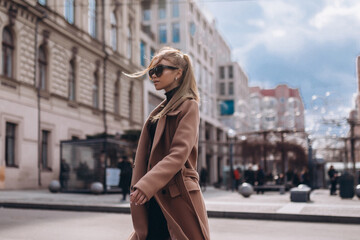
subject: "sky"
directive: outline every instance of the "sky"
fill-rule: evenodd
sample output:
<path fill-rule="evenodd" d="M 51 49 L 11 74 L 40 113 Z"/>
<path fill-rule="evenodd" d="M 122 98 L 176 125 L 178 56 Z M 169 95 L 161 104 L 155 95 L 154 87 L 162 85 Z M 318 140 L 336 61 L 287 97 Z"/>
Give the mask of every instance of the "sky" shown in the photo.
<path fill-rule="evenodd" d="M 345 135 L 348 128 L 344 125 L 337 127 L 318 123 L 324 117 L 331 119 L 343 119 L 348 117 L 349 112 L 355 105 L 355 97 L 357 93 L 356 59 L 360 52 L 360 0 L 199 0 L 199 5 L 205 8 L 216 20 L 217 28 L 232 49 L 232 58 L 239 63 L 249 78 L 249 86 L 259 86 L 263 88 L 273 88 L 280 84 L 285 84 L 293 88 L 299 88 L 306 109 L 305 122 L 308 131 L 331 135 Z M 313 95 L 318 96 L 314 101 Z"/>

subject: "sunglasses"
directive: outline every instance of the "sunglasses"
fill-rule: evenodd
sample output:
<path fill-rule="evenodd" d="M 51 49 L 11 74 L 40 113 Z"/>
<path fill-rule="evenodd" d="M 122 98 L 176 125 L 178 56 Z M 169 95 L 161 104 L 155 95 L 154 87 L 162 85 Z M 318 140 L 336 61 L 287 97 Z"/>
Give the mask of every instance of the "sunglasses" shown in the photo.
<path fill-rule="evenodd" d="M 165 68 L 173 70 L 179 69 L 178 67 L 163 65 L 159 65 L 155 67 L 150 69 L 148 72 L 150 78 L 152 78 L 152 75 L 154 74 L 157 76 L 155 77 L 160 77 L 162 75 L 163 71 Z"/>

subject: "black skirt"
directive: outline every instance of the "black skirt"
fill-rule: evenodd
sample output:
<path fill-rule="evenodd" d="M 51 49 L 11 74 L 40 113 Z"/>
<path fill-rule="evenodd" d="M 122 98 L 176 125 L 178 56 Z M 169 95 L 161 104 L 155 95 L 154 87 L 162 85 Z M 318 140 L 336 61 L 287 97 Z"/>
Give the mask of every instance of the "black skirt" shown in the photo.
<path fill-rule="evenodd" d="M 167 227 L 167 223 L 165 218 L 160 207 L 155 199 L 156 198 L 151 198 L 149 202 L 149 206 L 148 211 L 149 215 L 148 216 L 148 233 L 147 240 L 165 240 L 169 239 L 170 235 Z"/>

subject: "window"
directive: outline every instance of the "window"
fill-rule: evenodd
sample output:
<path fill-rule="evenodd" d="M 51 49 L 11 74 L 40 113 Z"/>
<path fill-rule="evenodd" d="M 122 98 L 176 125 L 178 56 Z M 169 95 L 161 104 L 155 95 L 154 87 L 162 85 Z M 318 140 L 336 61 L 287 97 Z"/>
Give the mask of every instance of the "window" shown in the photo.
<path fill-rule="evenodd" d="M 180 42 L 180 23 L 173 23 L 172 26 L 172 37 L 173 43 L 177 43 Z"/>
<path fill-rule="evenodd" d="M 38 3 L 42 5 L 46 5 L 47 3 L 47 1 L 45 0 L 38 0 Z"/>
<path fill-rule="evenodd" d="M 166 17 L 166 0 L 159 0 L 158 7 L 158 13 L 159 19 L 165 19 Z"/>
<path fill-rule="evenodd" d="M 144 42 L 142 40 L 140 43 L 140 57 L 141 65 L 145 67 L 146 63 L 146 46 Z"/>
<path fill-rule="evenodd" d="M 69 68 L 69 94 L 68 96 L 70 101 L 75 101 L 76 99 L 76 86 L 75 69 L 75 59 L 73 59 L 70 61 Z"/>
<path fill-rule="evenodd" d="M 41 147 L 41 160 L 42 168 L 43 170 L 50 169 L 49 162 L 49 138 L 50 132 L 46 130 L 42 130 Z"/>
<path fill-rule="evenodd" d="M 95 72 L 94 74 L 93 91 L 93 107 L 97 109 L 99 108 L 99 81 L 98 72 Z"/>
<path fill-rule="evenodd" d="M 220 83 L 220 95 L 225 95 L 225 83 Z"/>
<path fill-rule="evenodd" d="M 128 59 L 131 59 L 132 57 L 132 31 L 130 23 L 128 26 L 127 33 L 127 55 Z"/>
<path fill-rule="evenodd" d="M 225 77 L 225 70 L 223 66 L 221 66 L 219 70 L 220 72 L 220 79 L 224 79 Z"/>
<path fill-rule="evenodd" d="M 96 38 L 97 24 L 97 19 L 96 15 L 97 11 L 96 0 L 88 0 L 89 5 L 88 14 L 88 30 L 90 35 L 94 38 Z"/>
<path fill-rule="evenodd" d="M 65 6 L 64 10 L 65 10 L 64 14 L 65 18 L 70 24 L 74 24 L 74 0 L 65 0 Z"/>
<path fill-rule="evenodd" d="M 13 65 L 14 47 L 15 49 L 14 44 L 13 37 L 9 28 L 5 27 L 3 31 L 3 36 L 2 34 L 3 39 L 2 46 L 2 75 L 3 75 L 10 78 L 12 77 Z"/>
<path fill-rule="evenodd" d="M 162 43 L 166 43 L 167 41 L 167 35 L 166 24 L 159 24 L 159 42 Z"/>
<path fill-rule="evenodd" d="M 229 73 L 229 78 L 233 78 L 233 66 L 229 66 L 228 68 L 229 72 L 228 75 Z"/>
<path fill-rule="evenodd" d="M 39 73 L 38 78 L 39 76 L 38 82 L 40 89 L 45 90 L 46 90 L 47 86 L 46 78 L 47 72 L 47 62 L 45 48 L 43 45 L 39 47 L 38 64 L 39 69 Z"/>
<path fill-rule="evenodd" d="M 16 167 L 15 157 L 16 139 L 16 124 L 8 122 L 6 122 L 6 130 L 5 149 L 5 158 L 6 166 L 12 167 Z"/>
<path fill-rule="evenodd" d="M 229 95 L 233 95 L 234 93 L 234 83 L 233 82 L 229 82 L 229 86 L 228 84 L 229 90 L 228 88 Z"/>
<path fill-rule="evenodd" d="M 116 51 L 117 49 L 117 22 L 115 12 L 112 12 L 110 17 L 111 25 L 111 45 L 113 50 Z"/>
<path fill-rule="evenodd" d="M 151 48 L 150 51 L 150 59 L 151 61 L 154 56 L 155 54 L 155 49 L 153 48 Z"/>
<path fill-rule="evenodd" d="M 120 111 L 119 110 L 120 103 L 118 102 L 120 101 L 119 96 L 120 79 L 120 74 L 118 74 L 118 76 L 115 82 L 114 91 L 114 113 L 118 115 L 119 115 Z"/>
<path fill-rule="evenodd" d="M 176 18 L 179 17 L 179 0 L 173 0 L 172 3 L 172 17 Z"/>
<path fill-rule="evenodd" d="M 143 11 L 142 16 L 143 21 L 150 21 L 151 19 L 151 4 L 148 4 L 148 2 L 144 1 L 142 3 L 143 5 L 143 9 L 142 7 Z"/>

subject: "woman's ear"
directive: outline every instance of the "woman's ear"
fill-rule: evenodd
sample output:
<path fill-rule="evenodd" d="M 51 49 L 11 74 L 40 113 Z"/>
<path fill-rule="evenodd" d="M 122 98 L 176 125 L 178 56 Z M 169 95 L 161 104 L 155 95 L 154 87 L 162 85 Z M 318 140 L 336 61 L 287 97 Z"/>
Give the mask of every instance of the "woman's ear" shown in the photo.
<path fill-rule="evenodd" d="M 180 79 L 182 75 L 183 71 L 183 69 L 178 69 L 176 74 L 175 77 L 176 79 Z"/>

